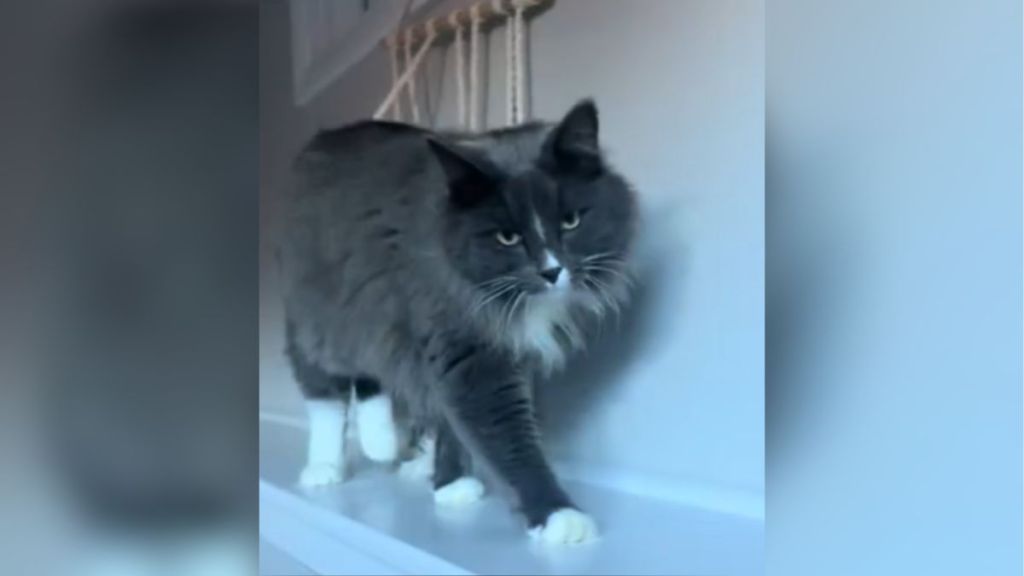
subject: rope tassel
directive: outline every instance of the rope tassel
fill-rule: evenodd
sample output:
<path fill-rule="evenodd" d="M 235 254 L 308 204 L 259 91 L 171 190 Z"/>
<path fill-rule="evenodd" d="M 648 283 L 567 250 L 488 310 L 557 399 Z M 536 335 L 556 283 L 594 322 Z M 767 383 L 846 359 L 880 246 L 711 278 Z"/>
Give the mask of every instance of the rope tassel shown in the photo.
<path fill-rule="evenodd" d="M 469 124 L 467 115 L 466 102 L 466 98 L 464 50 L 463 28 L 458 21 L 460 12 L 454 12 L 449 16 L 449 21 L 455 29 L 455 41 L 454 45 L 456 66 L 456 89 L 458 122 L 461 127 L 465 128 Z"/>
<path fill-rule="evenodd" d="M 420 118 L 416 94 L 415 71 L 406 81 L 407 94 L 409 102 L 409 107 L 413 123 L 419 124 Z M 413 29 L 409 29 L 405 34 L 404 50 L 405 60 L 408 65 L 410 58 L 411 48 L 415 38 Z M 429 48 L 429 42 L 425 42 L 424 46 Z M 415 69 L 419 63 L 419 58 L 417 58 Z"/>
<path fill-rule="evenodd" d="M 479 41 L 481 20 L 480 9 L 479 5 L 475 5 L 470 9 L 471 23 L 470 50 L 470 85 L 469 96 L 470 100 L 469 121 L 469 127 L 471 131 L 479 131 L 479 100 L 480 96 L 479 81 Z"/>
<path fill-rule="evenodd" d="M 407 59 L 405 70 L 394 85 L 389 93 L 373 115 L 374 119 L 381 119 L 397 98 L 402 88 L 408 86 L 410 98 L 412 102 L 412 115 L 414 123 L 419 121 L 418 109 L 415 105 L 415 85 L 412 78 L 436 37 L 435 22 L 432 18 L 426 25 L 427 35 L 419 50 L 411 60 Z M 411 37 L 411 30 L 406 35 L 407 42 L 405 48 L 407 57 L 410 49 L 408 42 Z"/>
<path fill-rule="evenodd" d="M 515 97 L 515 116 L 512 121 L 518 125 L 527 119 L 526 106 L 526 81 L 524 29 L 523 13 L 525 8 L 525 3 L 521 0 L 512 0 L 515 7 L 513 24 L 515 55 L 515 79 L 514 88 L 516 92 Z"/>
<path fill-rule="evenodd" d="M 392 86 L 396 86 L 398 83 L 401 67 L 399 60 L 398 45 L 398 41 L 396 37 L 392 36 L 387 39 L 391 66 L 391 78 Z M 400 122 L 403 118 L 400 100 L 396 99 L 390 109 L 392 119 Z"/>

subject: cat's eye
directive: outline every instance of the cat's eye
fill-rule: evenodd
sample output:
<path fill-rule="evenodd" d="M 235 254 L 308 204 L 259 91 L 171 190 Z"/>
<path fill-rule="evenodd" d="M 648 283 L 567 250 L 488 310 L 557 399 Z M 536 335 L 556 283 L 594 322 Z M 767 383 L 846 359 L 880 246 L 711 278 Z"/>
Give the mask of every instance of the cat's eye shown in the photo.
<path fill-rule="evenodd" d="M 575 229 L 579 226 L 580 222 L 580 213 L 576 210 L 565 215 L 562 220 L 561 225 L 562 230 L 571 230 Z"/>
<path fill-rule="evenodd" d="M 513 246 L 518 244 L 521 240 L 521 236 L 515 232 L 507 231 L 498 231 L 495 236 L 499 243 L 505 246 Z"/>

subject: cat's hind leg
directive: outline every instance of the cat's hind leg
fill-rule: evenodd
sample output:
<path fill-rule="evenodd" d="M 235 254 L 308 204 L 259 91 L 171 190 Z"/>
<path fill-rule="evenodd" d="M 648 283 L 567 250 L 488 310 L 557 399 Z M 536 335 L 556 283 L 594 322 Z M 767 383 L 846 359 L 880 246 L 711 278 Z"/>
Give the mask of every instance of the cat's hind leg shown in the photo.
<path fill-rule="evenodd" d="M 399 468 L 399 474 L 405 478 L 418 481 L 429 480 L 433 477 L 435 465 L 436 436 L 434 432 L 414 427 L 410 432 L 409 444 L 406 451 L 407 455 L 405 460 L 401 464 Z"/>
<path fill-rule="evenodd" d="M 309 426 L 309 432 L 307 448 L 307 461 L 299 479 L 299 485 L 308 488 L 314 488 L 343 482 L 345 475 L 345 441 L 346 403 L 341 399 L 307 399 L 306 404 Z"/>
<path fill-rule="evenodd" d="M 368 377 L 358 377 L 353 380 L 356 399 L 356 416 L 359 440 L 363 452 L 371 461 L 382 462 L 392 462 L 397 459 L 399 448 L 398 430 L 395 423 L 391 398 L 383 392 L 378 381 Z"/>
<path fill-rule="evenodd" d="M 304 396 L 308 421 L 308 435 L 306 464 L 299 477 L 299 484 L 306 488 L 314 488 L 343 482 L 345 475 L 345 445 L 347 404 L 351 394 L 352 379 L 347 376 L 334 375 L 307 361 L 301 353 L 289 345 L 287 352 L 296 379 Z"/>
<path fill-rule="evenodd" d="M 474 503 L 483 497 L 485 489 L 481 481 L 468 473 L 469 464 L 469 456 L 451 430 L 447 423 L 442 423 L 438 426 L 436 442 L 433 479 L 435 503 L 440 506 L 451 507 L 460 507 Z"/>

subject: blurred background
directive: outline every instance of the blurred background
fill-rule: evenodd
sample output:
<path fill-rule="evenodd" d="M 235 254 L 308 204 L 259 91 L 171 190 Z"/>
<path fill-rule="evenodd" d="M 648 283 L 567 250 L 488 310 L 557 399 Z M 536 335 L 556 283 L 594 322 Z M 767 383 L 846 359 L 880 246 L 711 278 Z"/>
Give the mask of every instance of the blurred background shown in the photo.
<path fill-rule="evenodd" d="M 54 574 L 251 573 L 255 568 L 256 387 L 258 166 L 258 10 L 242 3 L 144 2 L 46 2 L 4 7 L 0 20 L 4 82 L 2 155 L 4 288 L 1 317 L 0 436 L 4 471 L 0 475 L 0 572 Z"/>
<path fill-rule="evenodd" d="M 741 3 L 657 2 L 626 15 L 625 2 L 594 2 L 595 20 L 567 1 L 535 21 L 531 48 L 533 115 L 556 116 L 584 91 L 597 96 L 612 157 L 654 204 L 646 261 L 683 264 L 654 272 L 640 302 L 678 302 L 679 315 L 642 315 L 623 332 L 673 336 L 624 353 L 623 371 L 640 384 L 601 386 L 579 420 L 554 433 L 558 456 L 583 470 L 619 463 L 638 474 L 721 484 L 718 502 L 755 502 L 762 489 L 768 514 L 765 571 L 770 574 L 1022 574 L 1021 103 L 1021 5 L 1016 0 L 865 1 L 773 0 L 756 5 L 764 24 Z M 257 308 L 258 281 L 289 156 L 317 127 L 337 125 L 370 111 L 369 95 L 387 84 L 387 70 L 372 51 L 348 72 L 361 82 L 295 82 L 285 2 L 44 1 L 0 7 L 0 271 L 0 572 L 15 574 L 246 574 L 255 572 L 258 433 L 253 411 L 294 414 L 296 396 L 256 374 L 283 374 L 273 330 L 259 335 L 259 321 L 273 326 L 272 291 Z M 736 401 L 737 408 L 677 418 L 681 432 L 705 425 L 717 435 L 702 442 L 680 434 L 680 459 L 658 464 L 648 447 L 631 454 L 605 435 L 594 457 L 573 450 L 583 422 L 608 432 L 610 415 L 650 409 L 659 423 L 669 407 L 644 404 L 642 393 L 655 389 L 706 408 Z M 760 389 L 747 380 L 760 366 L 723 366 L 731 351 L 751 348 L 756 328 L 745 310 L 695 309 L 695 301 L 756 301 L 735 275 L 764 275 L 764 416 L 751 415 Z M 715 270 L 713 261 L 743 262 L 760 217 L 743 211 L 764 209 L 765 265 Z M 763 117 L 764 201 L 749 191 L 758 171 L 751 117 Z M 440 126 L 450 119 L 450 98 L 423 103 Z M 686 153 L 665 145 L 665 126 L 682 134 Z M 761 416 L 767 434 L 763 453 L 750 438 Z M 656 380 L 668 368 L 681 372 L 675 388 Z M 640 417 L 638 435 L 652 439 L 654 426 Z M 716 312 L 726 313 L 724 328 L 707 321 Z M 759 481 L 757 455 L 763 455 L 766 477 Z M 669 350 L 684 341 L 696 351 Z M 601 27 L 614 16 L 616 33 Z"/>
<path fill-rule="evenodd" d="M 774 574 L 1022 574 L 1022 286 L 1021 3 L 1005 1 L 898 1 L 830 2 L 784 0 L 767 3 L 766 48 L 767 409 L 768 571 Z"/>

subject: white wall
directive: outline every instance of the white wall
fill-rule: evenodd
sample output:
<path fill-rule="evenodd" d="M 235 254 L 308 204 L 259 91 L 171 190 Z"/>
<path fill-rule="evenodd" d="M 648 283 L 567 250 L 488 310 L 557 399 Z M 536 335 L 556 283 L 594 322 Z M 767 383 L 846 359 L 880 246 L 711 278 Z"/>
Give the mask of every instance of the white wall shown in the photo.
<path fill-rule="evenodd" d="M 536 118 L 557 118 L 580 97 L 594 96 L 601 112 L 603 142 L 616 166 L 638 187 L 646 215 L 643 243 L 644 282 L 633 311 L 581 361 L 576 363 L 545 401 L 545 413 L 560 416 L 548 429 L 552 455 L 581 473 L 605 474 L 608 470 L 673 486 L 709 487 L 756 502 L 763 496 L 764 362 L 764 122 L 763 5 L 757 0 L 648 0 L 633 2 L 609 0 L 560 0 L 530 24 L 531 111 Z M 370 115 L 385 93 L 389 75 L 385 54 L 379 49 L 301 111 L 290 107 L 287 5 L 272 2 L 263 10 L 263 176 L 264 238 L 273 236 L 276 199 L 286 185 L 290 157 L 317 126 L 332 126 Z M 297 414 L 302 405 L 280 357 L 280 323 L 271 281 L 265 285 L 261 342 L 261 409 Z M 438 125 L 450 127 L 455 108 L 451 78 L 453 54 L 437 51 L 420 80 L 426 110 Z M 503 124 L 503 30 L 497 30 L 489 39 L 489 124 Z M 465 2 L 448 1 L 435 8 L 442 13 Z"/>

